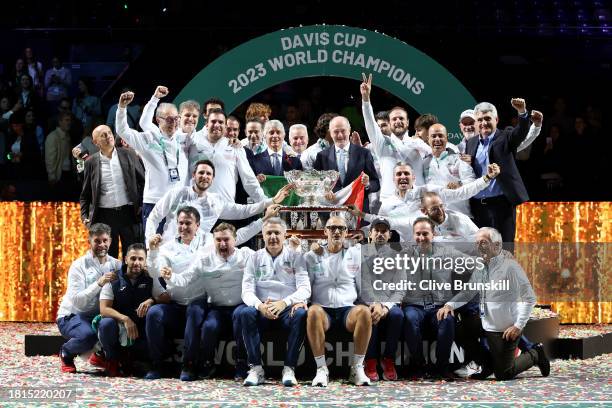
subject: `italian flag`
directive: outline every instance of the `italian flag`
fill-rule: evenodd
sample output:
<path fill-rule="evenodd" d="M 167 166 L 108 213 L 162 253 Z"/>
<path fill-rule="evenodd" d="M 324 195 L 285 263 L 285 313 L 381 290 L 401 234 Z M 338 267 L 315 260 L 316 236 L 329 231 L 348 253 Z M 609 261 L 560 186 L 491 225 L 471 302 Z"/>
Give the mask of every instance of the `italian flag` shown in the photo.
<path fill-rule="evenodd" d="M 349 206 L 347 205 L 354 204 L 361 211 L 363 211 L 363 207 L 365 192 L 365 186 L 361 180 L 364 173 L 363 171 L 353 182 L 335 193 L 336 198 L 336 202 L 330 204 Z M 362 220 L 358 218 L 357 221 L 357 225 L 359 226 Z"/>

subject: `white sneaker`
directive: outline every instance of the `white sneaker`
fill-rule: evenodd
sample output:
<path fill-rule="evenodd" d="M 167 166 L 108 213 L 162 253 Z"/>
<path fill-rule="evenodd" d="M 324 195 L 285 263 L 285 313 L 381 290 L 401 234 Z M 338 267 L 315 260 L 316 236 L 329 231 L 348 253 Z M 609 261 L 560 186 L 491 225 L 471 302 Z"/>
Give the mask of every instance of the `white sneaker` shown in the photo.
<path fill-rule="evenodd" d="M 469 363 L 465 365 L 454 371 L 454 373 L 460 377 L 465 378 L 467 378 L 474 374 L 480 373 L 481 372 L 481 368 L 476 362 L 472 361 L 469 362 Z"/>
<path fill-rule="evenodd" d="M 323 366 L 318 368 L 317 369 L 316 375 L 312 382 L 312 386 L 316 386 L 327 387 L 329 379 L 329 372 L 327 366 Z"/>
<path fill-rule="evenodd" d="M 284 366 L 282 373 L 282 384 L 285 386 L 289 387 L 297 385 L 297 381 L 294 373 L 294 369 L 292 367 Z"/>
<path fill-rule="evenodd" d="M 365 373 L 363 364 L 357 364 L 352 366 L 351 367 L 350 372 L 349 381 L 358 386 L 363 385 L 370 385 L 370 381 L 369 377 Z"/>
<path fill-rule="evenodd" d="M 254 366 L 250 368 L 250 369 L 246 378 L 243 383 L 244 386 L 256 386 L 265 382 L 265 374 L 263 368 L 260 366 Z"/>

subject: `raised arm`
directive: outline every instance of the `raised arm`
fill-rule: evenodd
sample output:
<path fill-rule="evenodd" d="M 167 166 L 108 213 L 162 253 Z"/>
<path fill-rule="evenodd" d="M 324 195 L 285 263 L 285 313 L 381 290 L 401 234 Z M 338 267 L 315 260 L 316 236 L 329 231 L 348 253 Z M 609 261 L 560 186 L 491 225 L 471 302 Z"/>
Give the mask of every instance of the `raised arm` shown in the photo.
<path fill-rule="evenodd" d="M 156 126 L 153 122 L 155 111 L 160 100 L 162 98 L 168 95 L 169 92 L 167 87 L 163 86 L 157 86 L 154 94 L 144 108 L 141 116 L 139 122 L 140 127 L 145 131 L 151 131 L 155 130 Z"/>
<path fill-rule="evenodd" d="M 127 113 L 126 108 L 134 99 L 134 92 L 125 92 L 120 96 L 116 114 L 116 119 L 115 123 L 116 129 L 116 133 L 122 138 L 135 150 L 142 153 L 148 149 L 148 144 L 152 141 L 146 132 L 141 133 L 129 127 L 127 120 Z"/>

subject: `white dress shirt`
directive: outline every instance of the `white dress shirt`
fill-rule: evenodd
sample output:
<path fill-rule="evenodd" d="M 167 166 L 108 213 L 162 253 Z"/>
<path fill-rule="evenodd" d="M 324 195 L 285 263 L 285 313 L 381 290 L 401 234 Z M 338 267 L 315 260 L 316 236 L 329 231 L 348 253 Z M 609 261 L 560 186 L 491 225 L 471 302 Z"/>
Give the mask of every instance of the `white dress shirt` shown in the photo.
<path fill-rule="evenodd" d="M 179 239 L 174 239 L 161 245 L 158 249 L 150 250 L 147 258 L 148 272 L 153 279 L 159 279 L 161 268 L 166 266 L 172 268 L 172 275 L 179 275 L 188 271 L 193 262 L 198 258 L 198 254 L 204 252 L 206 243 L 204 237 L 198 233 L 188 245 L 181 243 Z M 194 300 L 201 298 L 205 295 L 206 290 L 202 282 L 198 280 L 187 287 L 167 286 L 166 289 L 172 300 L 181 305 L 187 305 Z"/>
<path fill-rule="evenodd" d="M 248 259 L 242 282 L 242 299 L 245 304 L 256 308 L 268 299 L 275 301 L 282 300 L 289 306 L 301 302 L 307 302 L 311 294 L 311 287 L 302 254 L 284 247 L 279 255 L 273 258 L 266 248 L 259 249 Z"/>
<path fill-rule="evenodd" d="M 474 242 L 475 235 L 478 231 L 478 227 L 474 223 L 468 216 L 460 212 L 450 209 L 445 209 L 445 218 L 443 222 L 435 226 L 435 230 L 434 241 L 439 242 L 450 242 L 454 241 L 463 242 Z"/>
<path fill-rule="evenodd" d="M 346 174 L 348 168 L 349 156 L 349 144 L 348 144 L 342 148 L 340 148 L 337 146 L 335 146 L 336 163 L 339 167 L 340 163 L 340 159 L 341 151 L 345 152 L 344 153 L 344 173 Z M 339 170 L 341 169 L 338 167 L 338 171 Z"/>
<path fill-rule="evenodd" d="M 247 261 L 254 252 L 253 250 L 247 247 L 235 248 L 233 254 L 226 259 L 222 257 L 214 250 L 210 252 L 200 253 L 197 260 L 192 264 L 187 272 L 179 274 L 172 274 L 171 279 L 167 283 L 167 288 L 180 287 L 189 287 L 193 282 L 201 281 L 207 293 L 209 303 L 215 306 L 235 306 L 241 304 L 242 284 L 243 276 Z"/>
<path fill-rule="evenodd" d="M 90 249 L 86 254 L 73 262 L 70 267 L 68 274 L 67 290 L 61 302 L 58 310 L 57 319 L 72 314 L 83 314 L 93 316 L 99 314 L 99 295 L 102 288 L 98 285 L 97 280 L 107 272 L 118 272 L 121 268 L 121 262 L 107 254 L 105 262 L 101 264 L 97 258 L 93 256 Z"/>
<path fill-rule="evenodd" d="M 189 206 L 195 207 L 200 215 L 200 231 L 205 234 L 210 231 L 219 218 L 235 220 L 244 219 L 253 216 L 262 212 L 273 202 L 272 198 L 252 204 L 242 205 L 226 200 L 217 194 L 206 192 L 200 197 L 191 186 L 177 186 L 165 194 L 156 204 L 148 217 L 145 230 L 146 243 L 156 234 L 156 229 L 162 219 L 166 218 L 163 235 L 164 240 L 173 238 L 176 233 L 176 223 L 177 213 L 182 207 Z"/>
<path fill-rule="evenodd" d="M 319 256 L 311 250 L 304 256 L 312 288 L 312 302 L 328 308 L 337 308 L 349 306 L 353 306 L 361 291 L 361 245 L 357 244 L 347 249 L 344 248 L 336 253 L 330 253 L 327 248 L 323 246 L 323 254 Z"/>
<path fill-rule="evenodd" d="M 122 169 L 118 157 L 116 148 L 114 148 L 110 159 L 100 152 L 100 169 L 101 173 L 100 184 L 100 196 L 99 207 L 104 208 L 115 208 L 130 204 L 134 204 L 129 201 L 125 185 Z"/>
<path fill-rule="evenodd" d="M 139 153 L 143 161 L 145 169 L 145 183 L 143 197 L 143 203 L 154 204 L 169 190 L 176 185 L 184 185 L 188 180 L 188 161 L 186 152 L 189 148 L 190 140 L 183 134 L 175 134 L 173 138 L 168 138 L 158 129 L 139 132 L 128 127 L 125 108 L 117 107 L 116 124 L 117 134 L 125 140 L 135 150 Z M 170 181 L 169 169 L 177 168 L 180 180 Z M 164 158 L 164 152 L 168 162 L 167 166 Z"/>
<path fill-rule="evenodd" d="M 282 150 L 277 152 L 268 147 L 267 150 L 269 156 L 270 164 L 272 169 L 275 170 L 275 166 L 274 164 L 276 159 L 278 160 L 278 164 L 280 168 L 280 172 L 282 176 L 283 172 L 283 168 L 282 159 L 283 161 L 282 154 Z"/>

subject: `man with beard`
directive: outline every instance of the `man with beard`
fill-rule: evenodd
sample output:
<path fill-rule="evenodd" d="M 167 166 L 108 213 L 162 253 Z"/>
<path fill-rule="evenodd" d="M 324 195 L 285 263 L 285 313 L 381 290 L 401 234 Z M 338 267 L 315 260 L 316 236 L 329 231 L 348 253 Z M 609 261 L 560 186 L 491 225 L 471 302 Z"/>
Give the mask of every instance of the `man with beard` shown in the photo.
<path fill-rule="evenodd" d="M 184 185 L 188 176 L 188 164 L 186 152 L 188 141 L 185 136 L 176 132 L 179 118 L 177 108 L 172 104 L 164 103 L 159 106 L 155 114 L 158 127 L 140 132 L 128 127 L 126 115 L 126 108 L 134 98 L 134 92 L 127 92 L 120 95 L 116 118 L 117 134 L 125 140 L 141 157 L 144 163 L 145 171 L 145 183 L 143 197 L 143 208 L 142 213 L 143 225 L 146 225 L 147 219 L 155 204 L 168 190 L 177 185 Z"/>
<path fill-rule="evenodd" d="M 504 170 L 498 179 L 492 181 L 489 186 L 474 196 L 470 201 L 471 209 L 476 224 L 480 227 L 489 226 L 499 230 L 505 242 L 513 244 L 516 230 L 516 206 L 528 200 L 528 195 L 515 162 L 514 155 L 518 147 L 525 139 L 528 133 L 529 121 L 525 100 L 520 98 L 511 99 L 512 105 L 519 115 L 519 125 L 512 130 L 497 130 L 498 117 L 496 107 L 486 102 L 480 103 L 474 108 L 479 138 L 474 137 L 467 141 L 466 151 L 473 159 L 471 164 L 475 174 L 479 177 L 485 173 L 489 164 L 496 161 Z"/>
<path fill-rule="evenodd" d="M 243 308 L 240 317 L 242 328 L 242 334 L 247 352 L 250 369 L 243 386 L 256 386 L 265 382 L 265 374 L 262 365 L 260 348 L 261 344 L 261 333 L 269 327 L 280 327 L 288 331 L 287 351 L 282 374 L 282 382 L 284 386 L 295 386 L 297 383 L 294 372 L 305 335 L 306 303 L 311 294 L 311 287 L 301 254 L 284 246 L 286 234 L 286 226 L 280 218 L 270 218 L 264 222 L 262 231 L 265 247 L 255 252 L 247 261 L 242 282 L 242 299 L 247 307 Z"/>
<path fill-rule="evenodd" d="M 144 245 L 140 243 L 134 243 L 127 249 L 126 262 L 118 274 L 118 279 L 105 285 L 100 292 L 100 313 L 103 317 L 98 326 L 98 336 L 106 357 L 106 375 L 113 377 L 123 374 L 119 366 L 126 362 L 120 360 L 121 354 L 119 346 L 131 345 L 131 350 L 135 350 L 141 358 L 146 356 L 145 317 L 148 310 L 155 303 L 167 303 L 169 298 L 157 279 L 152 279 L 146 272 L 146 250 Z M 126 331 L 127 342 L 121 339 L 121 331 Z"/>
<path fill-rule="evenodd" d="M 210 160 L 200 160 L 196 164 L 193 176 L 193 182 L 191 186 L 179 186 L 167 192 L 158 202 L 152 210 L 145 229 L 145 235 L 148 243 L 156 233 L 157 225 L 162 219 L 167 218 L 165 230 L 162 234 L 164 239 L 171 239 L 174 232 L 175 211 L 179 208 L 188 205 L 197 208 L 201 217 L 200 229 L 205 236 L 210 231 L 219 218 L 237 220 L 244 219 L 262 212 L 273 203 L 280 204 L 288 195 L 293 186 L 288 185 L 279 190 L 275 197 L 257 203 L 242 205 L 226 200 L 218 194 L 208 191 L 215 178 L 215 166 Z M 261 225 L 261 221 L 256 221 L 241 231 L 247 235 L 243 239 L 239 231 L 239 242 L 243 243 L 258 232 Z M 213 112 L 209 118 L 209 122 L 215 120 Z"/>
<path fill-rule="evenodd" d="M 317 368 L 316 374 L 312 382 L 312 386 L 328 386 L 329 376 L 325 354 L 325 332 L 331 329 L 341 329 L 353 334 L 354 348 L 353 362 L 351 366 L 349 381 L 356 385 L 370 385 L 370 379 L 364 372 L 364 360 L 371 334 L 373 315 L 383 319 L 390 310 L 379 303 L 373 304 L 372 313 L 367 305 L 355 304 L 361 293 L 361 245 L 355 245 L 345 250 L 344 246 L 348 231 L 346 221 L 341 216 L 333 216 L 328 219 L 325 228 L 327 246 L 323 248 L 323 252 L 320 256 L 312 250 L 304 256 L 312 288 L 312 303 L 308 310 L 307 325 L 307 335 Z"/>
<path fill-rule="evenodd" d="M 76 373 L 76 368 L 74 364 L 74 357 L 92 349 L 98 340 L 96 334 L 91 328 L 92 319 L 99 313 L 99 294 L 104 285 L 117 279 L 117 272 L 121 267 L 121 262 L 107 254 L 111 241 L 111 228 L 107 225 L 98 223 L 92 225 L 89 229 L 89 238 L 90 250 L 83 256 L 73 262 L 69 269 L 67 283 L 67 290 L 60 304 L 56 321 L 60 332 L 67 341 L 60 349 L 61 372 Z"/>
<path fill-rule="evenodd" d="M 109 126 L 101 125 L 94 129 L 92 135 L 94 144 L 100 148 L 99 152 L 92 155 L 85 163 L 84 181 L 80 197 L 81 217 L 85 225 L 101 222 L 111 226 L 111 245 L 108 253 L 116 258 L 118 254 L 118 245 L 120 239 L 124 259 L 128 248 L 133 243 L 142 241 L 142 227 L 140 214 L 142 203 L 142 197 L 145 180 L 145 173 L 142 161 L 133 149 L 115 148 L 115 138 Z"/>
<path fill-rule="evenodd" d="M 468 184 L 474 181 L 476 177 L 470 165 L 461 159 L 461 155 L 457 154 L 455 149 L 449 147 L 447 130 L 441 123 L 434 123 L 429 128 L 428 132 L 429 138 L 428 142 L 431 147 L 432 153 L 424 158 L 423 166 L 425 183 L 433 185 L 439 185 L 451 189 L 455 189 L 460 186 Z M 468 200 L 462 200 L 450 204 L 450 208 L 457 210 L 469 216 L 471 216 Z"/>
<path fill-rule="evenodd" d="M 400 107 L 394 107 L 389 112 L 389 121 L 392 134 L 386 137 L 376 124 L 372 106 L 370 102 L 370 97 L 372 82 L 371 73 L 368 78 L 363 73 L 363 81 L 360 87 L 362 98 L 362 107 L 365 125 L 368 136 L 373 147 L 373 153 L 378 159 L 380 164 L 381 182 L 380 201 L 384 202 L 387 197 L 393 196 L 394 189 L 393 182 L 393 169 L 396 163 L 400 161 L 408 163 L 414 170 L 415 180 L 417 187 L 424 184 L 421 152 L 419 151 L 424 143 L 420 140 L 416 141 L 408 136 L 408 130 L 409 121 L 406 110 Z M 427 149 L 424 154 L 429 152 Z"/>
<path fill-rule="evenodd" d="M 379 381 L 377 368 L 380 349 L 379 336 L 381 332 L 385 334 L 385 347 L 381 364 L 384 380 L 394 381 L 398 378 L 395 366 L 395 360 L 400 338 L 403 328 L 403 313 L 400 305 L 404 295 L 404 291 L 397 290 L 393 291 L 381 291 L 375 289 L 374 280 L 399 283 L 407 277 L 404 269 L 385 270 L 380 274 L 374 274 L 372 267 L 373 258 L 393 258 L 397 253 L 398 247 L 387 245 L 391 237 L 390 224 L 386 220 L 379 218 L 371 222 L 369 234 L 370 245 L 362 247 L 365 262 L 371 268 L 367 271 L 362 271 L 363 283 L 362 288 L 365 293 L 372 292 L 371 298 L 363 295 L 363 300 L 369 305 L 372 316 L 372 332 L 367 350 L 365 361 L 365 372 L 371 381 Z"/>
<path fill-rule="evenodd" d="M 351 207 L 351 213 L 370 222 L 377 217 L 384 218 L 391 224 L 391 228 L 398 232 L 402 241 L 412 241 L 412 223 L 420 214 L 421 197 L 428 191 L 436 192 L 444 203 L 448 203 L 469 198 L 487 186 L 489 182 L 499 174 L 500 170 L 496 163 L 489 166 L 487 175 L 482 177 L 471 183 L 455 189 L 449 189 L 433 185 L 429 185 L 414 187 L 415 176 L 411 167 L 407 163 L 399 162 L 394 169 L 394 182 L 396 189 L 394 196 L 390 197 L 383 202 L 378 216 L 366 213 Z"/>
<path fill-rule="evenodd" d="M 241 309 L 245 306 L 241 298 L 241 284 L 247 261 L 254 251 L 248 247 L 236 248 L 236 228 L 230 224 L 220 223 L 213 231 L 215 250 L 200 254 L 187 271 L 182 273 L 175 273 L 169 268 L 164 269 L 161 274 L 167 283 L 167 288 L 171 289 L 175 287 L 185 288 L 200 280 L 208 296 L 208 307 L 203 312 L 200 343 L 203 345 L 198 364 L 199 374 L 205 378 L 212 378 L 216 370 L 214 363 L 214 357 L 220 333 L 227 331 L 231 327 L 236 345 L 236 368 L 235 379 L 246 379 L 246 356 L 240 323 L 240 317 Z"/>
<path fill-rule="evenodd" d="M 434 222 L 434 241 L 450 241 L 469 242 L 473 241 L 475 235 L 479 228 L 473 223 L 469 217 L 462 213 L 451 209 L 445 209 L 445 205 L 437 192 L 424 192 L 421 198 L 421 212 Z"/>
<path fill-rule="evenodd" d="M 335 117 L 339 115 L 335 113 L 324 113 L 318 118 L 317 123 L 314 129 L 314 132 L 317 137 L 317 141 L 306 149 L 301 157 L 302 164 L 304 169 L 312 169 L 317 155 L 321 151 L 329 147 L 333 142 L 329 129 L 329 122 Z"/>

